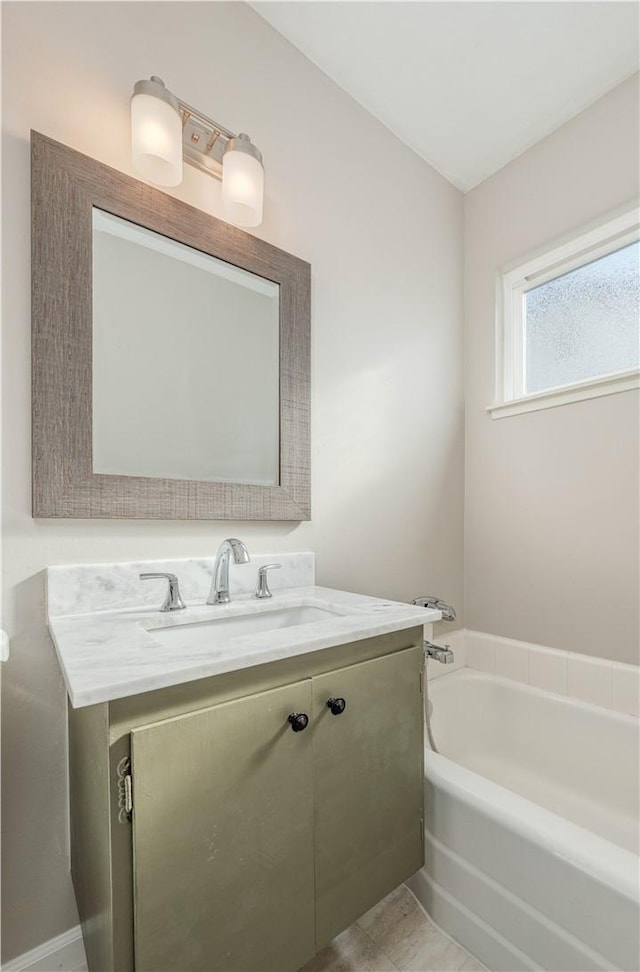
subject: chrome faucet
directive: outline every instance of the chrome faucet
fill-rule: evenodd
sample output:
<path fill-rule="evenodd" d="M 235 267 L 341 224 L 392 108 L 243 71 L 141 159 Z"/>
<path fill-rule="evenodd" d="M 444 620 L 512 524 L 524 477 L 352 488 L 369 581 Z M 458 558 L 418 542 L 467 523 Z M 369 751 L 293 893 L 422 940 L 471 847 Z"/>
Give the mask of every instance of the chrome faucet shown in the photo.
<path fill-rule="evenodd" d="M 217 551 L 213 571 L 212 582 L 207 605 L 230 603 L 229 586 L 229 562 L 231 554 L 235 564 L 245 564 L 250 562 L 250 556 L 244 543 L 238 539 L 228 538 L 223 541 Z"/>
<path fill-rule="evenodd" d="M 165 612 L 184 610 L 186 606 L 181 597 L 178 580 L 175 574 L 167 572 L 147 572 L 139 574 L 140 580 L 159 579 L 166 579 L 168 582 L 167 594 L 163 603 L 159 610 Z"/>
<path fill-rule="evenodd" d="M 282 565 L 278 563 L 274 563 L 265 565 L 259 568 L 257 582 L 253 596 L 254 599 L 269 599 L 273 597 L 268 585 L 267 575 L 267 571 L 273 569 L 279 569 Z"/>
<path fill-rule="evenodd" d="M 442 620 L 451 622 L 456 620 L 456 612 L 453 607 L 435 596 L 423 596 L 414 599 L 412 603 L 425 608 L 439 610 L 442 614 Z"/>
<path fill-rule="evenodd" d="M 425 658 L 432 658 L 437 661 L 446 664 L 454 663 L 454 654 L 448 645 L 442 646 L 438 646 L 426 640 L 423 643 Z"/>

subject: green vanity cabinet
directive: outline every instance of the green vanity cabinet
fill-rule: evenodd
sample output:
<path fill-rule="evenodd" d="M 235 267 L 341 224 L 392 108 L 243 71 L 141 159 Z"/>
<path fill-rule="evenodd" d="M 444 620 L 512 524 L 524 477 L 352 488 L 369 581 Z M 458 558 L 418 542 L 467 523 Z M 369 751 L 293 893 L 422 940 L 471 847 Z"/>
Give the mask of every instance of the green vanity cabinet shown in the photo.
<path fill-rule="evenodd" d="M 313 708 L 315 838 L 316 938 L 319 949 L 423 865 L 423 714 L 421 690 L 421 645 L 312 678 Z M 347 703 L 343 713 L 334 717 L 326 700 L 343 697 Z"/>
<path fill-rule="evenodd" d="M 70 712 L 70 756 L 72 868 L 90 970 L 110 972 L 294 972 L 331 939 L 423 864 L 422 632 L 419 627 Z"/>
<path fill-rule="evenodd" d="M 132 769 L 135 782 L 135 811 L 133 815 L 135 967 L 142 972 L 173 972 L 177 970 L 273 970 L 299 966 L 314 952 L 313 785 L 313 750 L 311 732 L 293 732 L 286 719 L 292 711 L 310 712 L 311 682 L 306 680 L 134 730 L 131 736 Z"/>

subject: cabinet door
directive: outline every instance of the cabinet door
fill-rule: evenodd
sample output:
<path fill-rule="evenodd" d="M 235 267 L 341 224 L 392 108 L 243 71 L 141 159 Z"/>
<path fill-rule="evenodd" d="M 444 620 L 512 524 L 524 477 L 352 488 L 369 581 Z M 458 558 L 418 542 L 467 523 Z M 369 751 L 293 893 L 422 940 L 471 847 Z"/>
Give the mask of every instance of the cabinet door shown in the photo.
<path fill-rule="evenodd" d="M 420 867 L 424 861 L 423 838 L 423 768 L 422 647 L 418 646 L 313 678 L 316 845 L 316 948 L 324 945 Z M 335 716 L 326 705 L 330 698 L 344 698 L 347 708 Z"/>
<path fill-rule="evenodd" d="M 311 682 L 307 680 L 136 729 L 132 732 L 135 964 L 137 972 L 208 972 L 240 970 L 295 970 L 314 954 L 313 795 L 311 727 L 295 733 L 287 720 L 291 712 L 311 713 Z"/>

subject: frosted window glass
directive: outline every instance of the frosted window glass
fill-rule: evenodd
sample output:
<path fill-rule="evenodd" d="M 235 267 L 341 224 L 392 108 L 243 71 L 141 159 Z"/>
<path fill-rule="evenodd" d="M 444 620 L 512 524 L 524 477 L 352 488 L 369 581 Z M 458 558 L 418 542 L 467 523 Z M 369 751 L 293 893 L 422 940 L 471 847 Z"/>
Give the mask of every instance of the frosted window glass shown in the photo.
<path fill-rule="evenodd" d="M 525 393 L 532 393 L 640 367 L 640 244 L 636 242 L 530 290 L 524 297 Z"/>

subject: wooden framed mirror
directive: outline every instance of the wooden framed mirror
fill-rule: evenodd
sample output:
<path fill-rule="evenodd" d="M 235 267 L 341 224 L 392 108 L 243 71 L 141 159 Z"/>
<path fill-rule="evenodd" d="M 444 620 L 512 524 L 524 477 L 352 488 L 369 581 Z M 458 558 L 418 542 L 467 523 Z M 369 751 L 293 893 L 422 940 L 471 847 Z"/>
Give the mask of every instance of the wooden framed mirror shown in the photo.
<path fill-rule="evenodd" d="M 33 516 L 40 517 L 305 520 L 310 518 L 310 265 L 239 229 L 33 131 L 32 150 Z"/>

